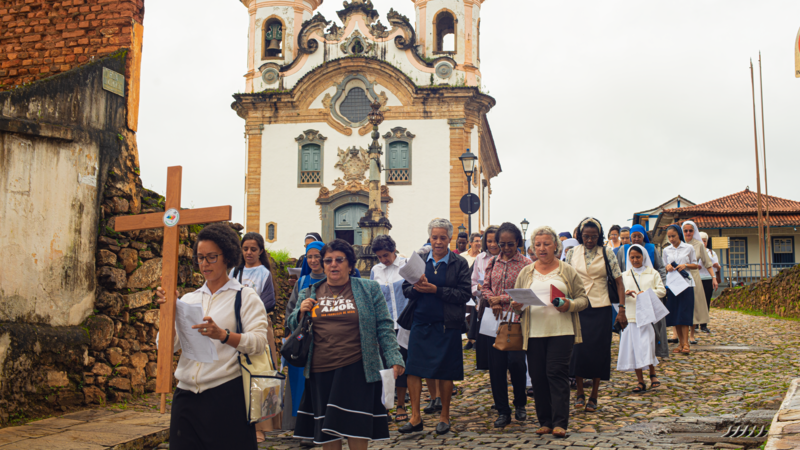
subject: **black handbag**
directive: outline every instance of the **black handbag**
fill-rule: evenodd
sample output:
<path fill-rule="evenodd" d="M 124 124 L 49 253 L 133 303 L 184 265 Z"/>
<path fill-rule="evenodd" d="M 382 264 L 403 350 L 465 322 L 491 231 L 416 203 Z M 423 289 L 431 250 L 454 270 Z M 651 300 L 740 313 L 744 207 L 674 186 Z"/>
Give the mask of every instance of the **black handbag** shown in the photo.
<path fill-rule="evenodd" d="M 287 362 L 293 366 L 298 367 L 305 367 L 308 360 L 310 349 L 310 345 L 313 339 L 312 325 L 310 316 L 307 312 L 304 316 L 300 324 L 282 346 L 281 353 Z"/>
<path fill-rule="evenodd" d="M 416 308 L 417 298 L 412 298 L 414 299 L 410 299 L 403 311 L 399 316 L 397 320 L 397 324 L 401 327 L 406 330 L 411 330 L 413 323 L 414 313 Z"/>
<path fill-rule="evenodd" d="M 605 251 L 605 247 L 601 247 L 600 250 L 603 255 L 607 276 L 607 285 L 609 297 L 612 304 L 619 304 L 619 294 L 617 290 L 616 280 L 613 277 L 613 275 L 606 252 Z"/>

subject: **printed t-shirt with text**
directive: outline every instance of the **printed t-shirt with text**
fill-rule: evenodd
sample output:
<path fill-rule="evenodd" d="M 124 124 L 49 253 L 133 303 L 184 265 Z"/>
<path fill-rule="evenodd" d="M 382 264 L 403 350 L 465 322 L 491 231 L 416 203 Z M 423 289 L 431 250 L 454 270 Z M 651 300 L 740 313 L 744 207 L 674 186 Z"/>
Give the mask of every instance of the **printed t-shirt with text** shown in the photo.
<path fill-rule="evenodd" d="M 312 356 L 311 372 L 324 372 L 337 369 L 359 361 L 362 357 L 358 312 L 349 280 L 345 286 L 330 287 L 327 282 L 322 283 L 316 290 L 316 296 L 317 302 L 311 312 L 314 335 L 314 350 Z"/>

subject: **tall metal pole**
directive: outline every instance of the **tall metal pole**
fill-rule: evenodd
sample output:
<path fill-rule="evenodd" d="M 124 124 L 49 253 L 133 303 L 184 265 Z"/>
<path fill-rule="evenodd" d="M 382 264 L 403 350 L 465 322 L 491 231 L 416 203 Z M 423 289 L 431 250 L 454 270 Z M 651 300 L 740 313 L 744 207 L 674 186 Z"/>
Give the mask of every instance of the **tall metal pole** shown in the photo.
<path fill-rule="evenodd" d="M 757 216 L 759 243 L 759 254 L 760 278 L 764 279 L 764 240 L 762 224 L 762 204 L 760 178 L 760 170 L 758 150 L 757 123 L 756 106 L 754 88 L 754 75 L 752 61 L 750 61 L 751 83 L 751 87 L 753 102 L 754 128 L 755 152 L 757 178 Z"/>
<path fill-rule="evenodd" d="M 761 62 L 761 54 L 759 50 L 759 66 L 761 106 L 762 130 L 762 144 L 763 160 L 765 180 L 765 214 L 766 236 L 766 253 L 768 276 L 772 277 L 772 253 L 771 244 L 772 246 L 769 213 L 769 205 L 770 199 L 768 193 L 767 166 L 765 139 L 764 114 L 763 95 L 763 80 Z"/>
<path fill-rule="evenodd" d="M 469 209 L 470 213 L 468 215 L 468 234 L 471 235 L 471 217 L 472 213 L 471 210 L 472 204 L 470 201 L 469 206 L 470 204 Z M 471 192 L 471 175 L 467 175 L 468 185 L 468 197 Z"/>

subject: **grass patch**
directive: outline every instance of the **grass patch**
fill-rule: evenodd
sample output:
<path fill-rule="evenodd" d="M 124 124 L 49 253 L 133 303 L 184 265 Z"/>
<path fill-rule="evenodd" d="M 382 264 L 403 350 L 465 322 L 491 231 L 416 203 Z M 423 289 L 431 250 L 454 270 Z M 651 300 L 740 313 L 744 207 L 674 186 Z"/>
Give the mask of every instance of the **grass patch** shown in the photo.
<path fill-rule="evenodd" d="M 291 257 L 290 252 L 286 249 L 282 249 L 276 250 L 268 249 L 270 256 L 274 259 L 276 263 L 286 263 Z"/>
<path fill-rule="evenodd" d="M 746 309 L 719 308 L 715 307 L 715 309 L 720 309 L 728 311 L 739 312 L 747 315 L 765 317 L 776 319 L 786 320 L 791 321 L 800 322 L 800 318 L 792 317 L 784 317 L 777 314 L 772 313 L 768 314 L 762 311 Z"/>

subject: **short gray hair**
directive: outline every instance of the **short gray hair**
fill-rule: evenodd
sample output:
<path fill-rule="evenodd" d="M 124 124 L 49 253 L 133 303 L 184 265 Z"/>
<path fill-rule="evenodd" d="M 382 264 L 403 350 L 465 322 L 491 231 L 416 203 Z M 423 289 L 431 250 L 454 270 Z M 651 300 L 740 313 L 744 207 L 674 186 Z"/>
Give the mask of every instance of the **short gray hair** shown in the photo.
<path fill-rule="evenodd" d="M 552 227 L 548 226 L 542 226 L 535 229 L 532 235 L 532 241 L 531 245 L 533 245 L 533 240 L 535 240 L 535 237 L 543 235 L 548 235 L 552 237 L 553 241 L 556 245 L 556 255 L 560 257 L 562 250 L 562 243 L 559 238 L 558 234 Z"/>
<path fill-rule="evenodd" d="M 452 223 L 448 220 L 443 218 L 436 218 L 431 221 L 428 226 L 428 233 L 430 238 L 432 236 L 432 232 L 434 228 L 443 228 L 447 230 L 448 239 L 452 239 L 453 233 L 453 227 Z"/>

